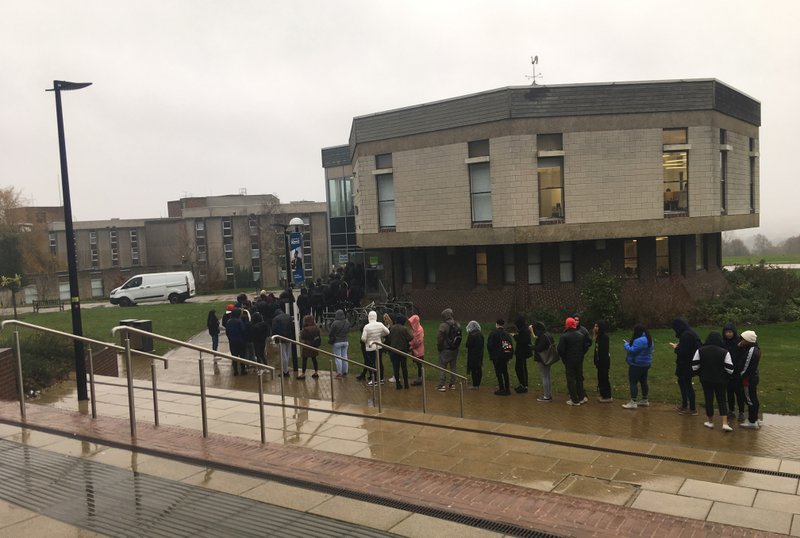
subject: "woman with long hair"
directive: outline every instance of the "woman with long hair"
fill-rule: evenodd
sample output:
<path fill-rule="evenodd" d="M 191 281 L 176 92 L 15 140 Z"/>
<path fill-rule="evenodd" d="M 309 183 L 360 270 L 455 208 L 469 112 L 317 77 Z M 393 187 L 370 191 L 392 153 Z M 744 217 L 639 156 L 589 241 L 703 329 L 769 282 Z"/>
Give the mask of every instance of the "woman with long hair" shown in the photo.
<path fill-rule="evenodd" d="M 624 340 L 624 348 L 627 353 L 626 360 L 629 366 L 629 377 L 631 400 L 621 406 L 626 409 L 635 409 L 639 407 L 649 407 L 648 396 L 649 392 L 648 377 L 649 370 L 652 365 L 653 341 L 651 336 L 643 325 L 637 324 L 634 328 L 632 337 L 630 342 Z M 638 400 L 638 385 L 641 385 L 642 393 L 642 398 Z"/>

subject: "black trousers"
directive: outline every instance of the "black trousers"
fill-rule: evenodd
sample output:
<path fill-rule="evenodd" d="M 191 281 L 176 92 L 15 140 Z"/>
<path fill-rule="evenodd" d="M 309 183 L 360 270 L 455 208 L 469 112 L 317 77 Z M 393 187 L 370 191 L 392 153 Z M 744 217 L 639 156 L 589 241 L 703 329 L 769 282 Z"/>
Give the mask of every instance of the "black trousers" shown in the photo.
<path fill-rule="evenodd" d="M 729 411 L 732 413 L 738 407 L 739 412 L 743 413 L 745 409 L 745 393 L 741 378 L 737 376 L 733 376 L 729 381 L 727 387 L 727 400 Z"/>
<path fill-rule="evenodd" d="M 493 361 L 498 382 L 499 386 L 499 390 L 504 391 L 510 391 L 510 384 L 508 370 L 508 360 L 500 358 Z"/>
<path fill-rule="evenodd" d="M 583 362 L 582 360 L 575 363 L 564 363 L 568 391 L 570 395 L 570 399 L 576 403 L 580 402 L 587 396 L 584 387 Z"/>
<path fill-rule="evenodd" d="M 304 373 L 306 372 L 307 364 L 308 359 L 310 358 L 312 362 L 314 370 L 316 373 L 318 370 L 318 359 L 315 355 L 315 357 L 304 357 L 306 356 L 302 357 L 302 372 Z"/>
<path fill-rule="evenodd" d="M 409 387 L 407 360 L 407 357 L 395 353 L 391 353 L 390 356 L 393 368 L 393 371 L 396 382 L 396 387 L 401 389 L 401 386 Z M 400 376 L 402 372 L 403 381 L 402 386 Z"/>
<path fill-rule="evenodd" d="M 749 379 L 746 386 L 743 387 L 744 391 L 744 395 L 748 406 L 748 420 L 752 423 L 758 421 L 759 403 L 757 392 L 758 378 L 757 376 Z"/>
<path fill-rule="evenodd" d="M 611 398 L 611 386 L 609 378 L 609 365 L 600 363 L 597 367 L 597 378 L 598 390 L 601 397 L 605 399 Z"/>
<path fill-rule="evenodd" d="M 529 381 L 528 372 L 527 359 L 517 358 L 515 362 L 515 372 L 518 379 L 520 385 L 526 388 L 528 387 L 528 379 Z"/>
<path fill-rule="evenodd" d="M 714 384 L 702 382 L 702 384 L 705 400 L 706 417 L 713 417 L 714 413 L 714 398 L 716 398 L 721 416 L 727 416 L 728 412 L 726 395 L 727 383 L 719 384 Z"/>

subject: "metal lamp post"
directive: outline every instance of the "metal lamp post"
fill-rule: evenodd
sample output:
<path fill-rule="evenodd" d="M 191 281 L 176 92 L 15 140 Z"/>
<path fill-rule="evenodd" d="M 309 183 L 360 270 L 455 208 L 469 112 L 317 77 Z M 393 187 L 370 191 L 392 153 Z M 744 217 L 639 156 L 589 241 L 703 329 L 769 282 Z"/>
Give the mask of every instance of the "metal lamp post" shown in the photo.
<path fill-rule="evenodd" d="M 59 147 L 63 201 L 70 289 L 70 300 L 73 332 L 74 336 L 83 336 L 82 329 L 75 243 L 70 194 L 62 110 L 61 99 L 61 91 L 66 91 L 82 89 L 92 84 L 91 82 L 85 82 L 79 83 L 54 80 L 52 88 L 45 91 L 54 91 L 55 97 Z M 85 401 L 89 399 L 87 390 L 86 371 L 83 341 L 74 340 L 74 350 L 78 400 Z"/>

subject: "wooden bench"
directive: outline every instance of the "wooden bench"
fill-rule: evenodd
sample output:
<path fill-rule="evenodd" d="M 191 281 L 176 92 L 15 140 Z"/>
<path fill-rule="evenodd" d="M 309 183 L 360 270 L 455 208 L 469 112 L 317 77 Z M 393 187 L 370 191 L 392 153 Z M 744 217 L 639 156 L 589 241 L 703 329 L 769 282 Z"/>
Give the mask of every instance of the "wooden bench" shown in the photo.
<path fill-rule="evenodd" d="M 64 302 L 59 299 L 47 299 L 45 300 L 36 300 L 32 301 L 33 311 L 34 313 L 38 313 L 41 308 L 53 308 L 58 307 L 60 311 L 64 311 Z"/>

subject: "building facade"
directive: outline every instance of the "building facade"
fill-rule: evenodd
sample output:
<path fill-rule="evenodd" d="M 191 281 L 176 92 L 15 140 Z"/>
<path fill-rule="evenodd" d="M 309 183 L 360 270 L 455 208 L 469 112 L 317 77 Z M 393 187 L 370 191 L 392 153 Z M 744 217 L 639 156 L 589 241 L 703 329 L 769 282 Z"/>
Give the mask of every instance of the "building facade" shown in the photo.
<path fill-rule="evenodd" d="M 168 202 L 168 217 L 159 219 L 116 219 L 74 222 L 79 287 L 82 300 L 107 298 L 110 291 L 137 273 L 182 270 L 192 270 L 199 290 L 229 287 L 240 289 L 276 289 L 285 286 L 284 224 L 294 217 L 302 217 L 306 279 L 325 275 L 328 268 L 328 232 L 325 204 L 321 202 L 298 202 L 282 203 L 273 195 L 229 195 L 231 196 L 193 197 Z M 69 299 L 69 289 L 63 209 L 60 214 L 49 212 L 50 220 L 41 228 L 31 228 L 32 243 L 45 245 L 43 255 L 48 261 L 25 271 L 29 283 L 21 299 L 27 302 L 40 298 Z M 47 234 L 46 241 L 32 241 L 40 234 Z"/>
<path fill-rule="evenodd" d="M 540 307 L 580 308 L 580 285 L 589 269 L 607 261 L 614 272 L 624 276 L 627 302 L 659 299 L 685 303 L 724 286 L 720 264 L 721 231 L 758 226 L 760 102 L 716 80 L 694 80 L 506 88 L 354 118 L 348 145 L 322 150 L 327 179 L 351 171 L 356 242 L 381 269 L 379 277 L 394 294 L 410 296 L 426 312 L 438 312 L 444 304 L 455 307 L 462 316 L 485 319 Z M 326 165 L 325 154 L 349 151 L 350 164 Z"/>

